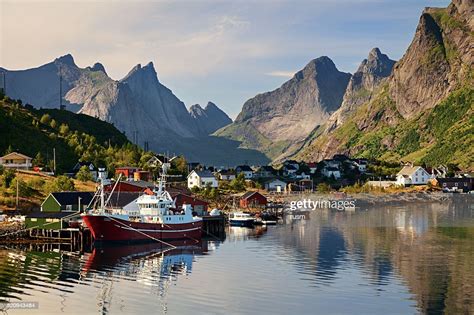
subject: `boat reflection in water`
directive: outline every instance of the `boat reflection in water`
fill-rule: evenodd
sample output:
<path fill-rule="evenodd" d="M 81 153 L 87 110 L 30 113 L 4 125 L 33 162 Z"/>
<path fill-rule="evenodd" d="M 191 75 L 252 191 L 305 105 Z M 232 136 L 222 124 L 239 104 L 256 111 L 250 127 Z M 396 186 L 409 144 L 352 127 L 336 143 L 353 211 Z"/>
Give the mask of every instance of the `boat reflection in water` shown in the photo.
<path fill-rule="evenodd" d="M 112 279 L 123 278 L 134 281 L 142 285 L 149 287 L 153 293 L 161 296 L 165 296 L 168 290 L 169 285 L 177 280 L 180 275 L 188 275 L 191 271 L 194 258 L 197 255 L 201 255 L 207 251 L 207 242 L 183 241 L 169 242 L 173 247 L 163 245 L 159 243 L 154 243 L 127 245 L 105 245 L 95 248 L 85 263 L 82 269 L 82 278 L 94 278 L 98 273 L 100 277 Z M 105 308 L 111 303 L 112 295 L 113 294 L 102 294 L 98 305 Z M 104 291 L 111 291 L 112 283 L 109 288 Z"/>

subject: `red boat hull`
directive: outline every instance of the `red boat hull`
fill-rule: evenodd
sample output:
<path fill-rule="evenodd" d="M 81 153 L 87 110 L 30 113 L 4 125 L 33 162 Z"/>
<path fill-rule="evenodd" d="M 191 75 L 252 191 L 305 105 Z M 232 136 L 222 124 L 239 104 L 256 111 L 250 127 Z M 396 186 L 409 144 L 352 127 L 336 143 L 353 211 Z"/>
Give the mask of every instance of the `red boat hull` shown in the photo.
<path fill-rule="evenodd" d="M 132 222 L 116 218 L 112 218 L 107 216 L 93 215 L 85 215 L 82 220 L 91 231 L 92 235 L 96 241 L 149 241 L 152 239 L 167 240 L 190 239 L 200 239 L 201 235 L 202 221 L 198 221 L 178 224 L 164 224 L 148 223 Z"/>

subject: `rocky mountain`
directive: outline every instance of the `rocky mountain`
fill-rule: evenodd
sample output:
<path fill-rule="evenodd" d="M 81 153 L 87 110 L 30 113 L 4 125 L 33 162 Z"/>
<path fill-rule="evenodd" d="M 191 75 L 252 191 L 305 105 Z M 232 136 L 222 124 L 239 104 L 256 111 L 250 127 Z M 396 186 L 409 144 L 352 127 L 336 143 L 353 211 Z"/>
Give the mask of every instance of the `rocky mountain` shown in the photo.
<path fill-rule="evenodd" d="M 329 118 L 326 129 L 331 130 L 340 125 L 349 117 L 351 113 L 361 105 L 369 101 L 371 98 L 375 90 L 379 87 L 381 82 L 391 74 L 395 61 L 390 59 L 387 55 L 381 53 L 378 48 L 374 48 L 369 53 L 368 57 L 362 61 L 356 72 L 352 75 L 345 92 L 341 107 Z"/>
<path fill-rule="evenodd" d="M 118 81 L 109 78 L 102 64 L 96 63 L 91 67 L 81 68 L 76 65 L 71 55 L 66 55 L 37 68 L 17 71 L 2 69 L 6 74 L 6 91 L 8 96 L 33 105 L 38 108 L 59 108 L 60 101 L 69 110 L 95 117 L 113 124 L 132 141 L 140 145 L 148 144 L 149 148 L 155 151 L 182 154 L 191 160 L 220 165 L 228 165 L 239 164 L 245 161 L 256 163 L 265 163 L 269 160 L 260 152 L 240 149 L 235 141 L 209 136 L 209 134 L 231 122 L 228 116 L 215 105 L 211 103 L 200 111 L 195 107 L 190 113 L 183 102 L 158 80 L 157 74 L 152 63 L 142 66 L 138 64 L 122 79 Z"/>
<path fill-rule="evenodd" d="M 474 114 L 473 27 L 473 12 L 474 4 L 472 0 L 455 0 L 446 8 L 426 8 L 422 14 L 412 42 L 401 60 L 394 65 L 392 73 L 375 91 L 370 99 L 359 105 L 345 120 L 327 133 L 319 131 L 317 136 L 307 139 L 302 149 L 296 154 L 297 158 L 307 160 L 317 160 L 341 153 L 396 162 L 401 160 L 436 165 L 443 163 L 454 163 L 469 169 L 474 169 L 474 122 L 472 118 Z"/>
<path fill-rule="evenodd" d="M 198 131 L 203 135 L 207 135 L 211 134 L 217 130 L 233 122 L 225 112 L 224 112 L 213 103 L 212 102 L 208 102 L 204 109 L 198 104 L 193 105 L 189 108 L 189 112 L 191 116 L 196 122 Z"/>
<path fill-rule="evenodd" d="M 273 159 L 282 154 L 286 155 L 292 151 L 296 144 L 304 140 L 315 127 L 325 123 L 332 113 L 338 109 L 341 104 L 347 85 L 351 75 L 338 70 L 330 58 L 324 56 L 313 60 L 280 87 L 273 91 L 260 94 L 246 101 L 240 113 L 234 123 L 216 132 L 216 135 L 241 141 L 244 147 L 260 149 Z"/>

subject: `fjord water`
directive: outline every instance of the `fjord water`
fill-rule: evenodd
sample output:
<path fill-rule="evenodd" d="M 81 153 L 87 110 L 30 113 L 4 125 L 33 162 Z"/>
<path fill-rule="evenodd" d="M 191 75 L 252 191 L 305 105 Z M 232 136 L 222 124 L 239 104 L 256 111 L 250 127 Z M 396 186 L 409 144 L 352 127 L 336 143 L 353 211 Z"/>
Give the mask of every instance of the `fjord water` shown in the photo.
<path fill-rule="evenodd" d="M 472 314 L 474 309 L 474 206 L 470 198 L 460 198 L 440 203 L 419 203 L 399 205 L 375 206 L 355 212 L 314 211 L 303 220 L 287 216 L 284 224 L 265 228 L 228 228 L 225 241 L 208 240 L 196 245 L 189 241 L 175 249 L 166 251 L 156 244 L 101 248 L 89 253 L 73 253 L 5 248 L 0 251 L 0 296 L 3 301 L 16 302 L 39 302 L 39 308 L 32 310 L 7 310 L 11 314 L 90 314 L 94 313 L 111 314 L 309 314 Z"/>

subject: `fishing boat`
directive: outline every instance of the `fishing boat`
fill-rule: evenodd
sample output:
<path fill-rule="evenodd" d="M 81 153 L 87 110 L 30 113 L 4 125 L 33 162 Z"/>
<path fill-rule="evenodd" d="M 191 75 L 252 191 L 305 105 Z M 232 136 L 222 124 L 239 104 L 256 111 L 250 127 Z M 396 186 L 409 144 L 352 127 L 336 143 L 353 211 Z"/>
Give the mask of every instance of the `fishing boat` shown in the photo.
<path fill-rule="evenodd" d="M 232 226 L 251 227 L 255 224 L 254 223 L 255 219 L 249 214 L 241 212 L 235 212 L 230 214 L 229 220 L 229 224 Z"/>
<path fill-rule="evenodd" d="M 157 187 L 152 194 L 142 194 L 137 200 L 138 211 L 129 211 L 108 209 L 104 193 L 104 179 L 100 178 L 100 192 L 95 195 L 100 195 L 100 206 L 96 209 L 87 211 L 82 217 L 84 224 L 90 229 L 95 241 L 136 241 L 157 240 L 155 241 L 186 239 L 201 239 L 202 219 L 193 215 L 191 205 L 184 204 L 181 209 L 176 209 L 174 201 L 169 193 L 165 188 L 167 170 L 170 166 L 169 163 L 163 163 L 162 168 L 162 175 Z"/>

